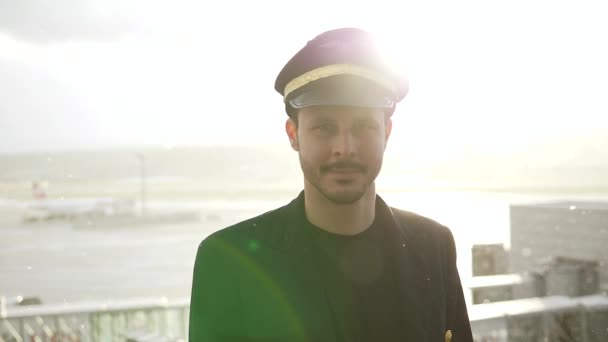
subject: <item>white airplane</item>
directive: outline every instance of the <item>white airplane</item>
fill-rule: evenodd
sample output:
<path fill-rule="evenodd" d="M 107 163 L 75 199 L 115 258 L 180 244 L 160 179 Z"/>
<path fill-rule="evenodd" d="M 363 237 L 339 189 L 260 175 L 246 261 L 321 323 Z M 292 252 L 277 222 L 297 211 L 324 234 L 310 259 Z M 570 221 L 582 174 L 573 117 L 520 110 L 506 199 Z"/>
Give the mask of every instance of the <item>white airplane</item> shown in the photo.
<path fill-rule="evenodd" d="M 51 199 L 45 198 L 36 200 L 26 208 L 23 217 L 23 222 L 32 222 L 58 220 L 61 221 L 71 221 L 76 219 L 91 218 L 98 218 L 116 216 L 135 215 L 135 202 L 132 200 L 128 200 L 109 198 L 87 198 L 65 199 Z"/>
<path fill-rule="evenodd" d="M 98 218 L 116 216 L 127 216 L 135 214 L 135 201 L 124 199 L 118 199 L 103 197 L 99 198 L 49 199 L 46 192 L 46 183 L 32 182 L 32 193 L 34 200 L 25 210 L 23 217 L 23 222 L 32 222 L 56 220 L 72 221 L 76 219 L 91 218 Z"/>
<path fill-rule="evenodd" d="M 108 197 L 89 198 L 53 199 L 48 198 L 45 184 L 33 183 L 32 188 L 33 201 L 27 206 L 23 216 L 23 223 L 54 221 L 69 222 L 74 227 L 118 226 L 122 225 L 137 226 L 157 224 L 197 222 L 200 218 L 197 210 L 162 212 L 149 212 L 145 210 L 138 211 L 135 199 L 120 199 Z"/>

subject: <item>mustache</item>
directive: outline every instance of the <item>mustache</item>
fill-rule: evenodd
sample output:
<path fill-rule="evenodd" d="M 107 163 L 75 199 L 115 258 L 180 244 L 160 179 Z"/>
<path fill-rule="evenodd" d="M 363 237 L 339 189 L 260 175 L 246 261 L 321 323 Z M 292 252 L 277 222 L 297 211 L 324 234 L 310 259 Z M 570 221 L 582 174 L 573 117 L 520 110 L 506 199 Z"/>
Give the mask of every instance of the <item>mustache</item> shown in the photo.
<path fill-rule="evenodd" d="M 364 165 L 351 161 L 345 160 L 347 161 L 339 161 L 334 163 L 322 165 L 319 170 L 323 173 L 328 172 L 335 169 L 353 169 L 360 172 L 366 172 L 368 168 Z"/>

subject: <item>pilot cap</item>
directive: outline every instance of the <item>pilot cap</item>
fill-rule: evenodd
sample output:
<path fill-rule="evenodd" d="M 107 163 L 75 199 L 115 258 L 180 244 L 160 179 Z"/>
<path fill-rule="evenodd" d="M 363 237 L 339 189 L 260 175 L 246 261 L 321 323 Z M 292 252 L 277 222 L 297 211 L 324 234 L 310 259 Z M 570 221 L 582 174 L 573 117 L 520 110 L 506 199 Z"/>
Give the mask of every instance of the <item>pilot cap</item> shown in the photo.
<path fill-rule="evenodd" d="M 302 49 L 293 56 L 280 72 L 275 81 L 275 90 L 283 96 L 288 115 L 294 110 L 310 106 L 327 105 L 378 108 L 394 111 L 395 105 L 404 98 L 408 90 L 408 80 L 389 66 L 383 56 L 372 34 L 356 28 L 342 28 L 324 32 L 308 42 Z"/>

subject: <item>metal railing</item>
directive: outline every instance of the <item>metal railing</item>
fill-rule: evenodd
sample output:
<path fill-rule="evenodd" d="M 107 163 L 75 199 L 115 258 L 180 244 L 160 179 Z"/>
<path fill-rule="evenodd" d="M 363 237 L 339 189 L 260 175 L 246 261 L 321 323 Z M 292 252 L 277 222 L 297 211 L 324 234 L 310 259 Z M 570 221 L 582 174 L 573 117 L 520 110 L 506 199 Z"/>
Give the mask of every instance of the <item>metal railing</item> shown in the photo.
<path fill-rule="evenodd" d="M 530 341 L 599 342 L 608 341 L 608 297 L 601 295 L 590 295 L 579 297 L 553 296 L 547 297 L 538 297 L 475 305 L 470 306 L 469 310 L 475 341 L 484 342 L 526 342 Z"/>
<path fill-rule="evenodd" d="M 32 341 L 49 342 L 77 342 L 120 341 L 129 342 L 142 341 L 169 342 L 186 341 L 188 327 L 189 299 L 174 300 L 170 301 L 165 298 L 126 300 L 111 302 L 97 302 L 41 305 L 7 308 L 6 312 L 0 317 L 0 342 L 28 342 Z"/>
<path fill-rule="evenodd" d="M 164 298 L 125 300 L 110 302 L 99 302 L 37 305 L 7 308 L 5 312 L 0 312 L 0 342 L 92 342 L 103 341 L 136 342 L 175 342 L 187 340 L 189 307 L 189 298 L 170 301 Z M 582 297 L 571 297 L 559 296 L 532 298 L 469 306 L 471 323 L 476 341 L 484 342 L 543 341 L 580 341 L 585 342 L 608 341 L 608 297 L 599 295 Z"/>

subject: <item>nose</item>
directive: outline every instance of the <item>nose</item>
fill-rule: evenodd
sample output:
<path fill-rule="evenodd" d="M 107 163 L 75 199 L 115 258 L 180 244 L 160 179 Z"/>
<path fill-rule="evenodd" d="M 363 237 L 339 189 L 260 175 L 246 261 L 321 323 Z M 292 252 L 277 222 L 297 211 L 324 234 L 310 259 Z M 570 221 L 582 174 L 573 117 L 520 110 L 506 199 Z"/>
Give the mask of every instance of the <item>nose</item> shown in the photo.
<path fill-rule="evenodd" d="M 357 155 L 357 143 L 356 139 L 353 135 L 353 133 L 348 130 L 344 130 L 337 134 L 334 138 L 332 144 L 332 152 L 333 156 L 338 157 L 351 157 Z"/>

